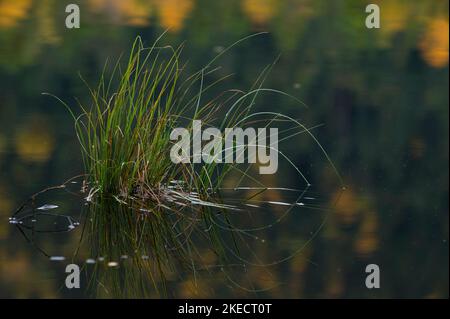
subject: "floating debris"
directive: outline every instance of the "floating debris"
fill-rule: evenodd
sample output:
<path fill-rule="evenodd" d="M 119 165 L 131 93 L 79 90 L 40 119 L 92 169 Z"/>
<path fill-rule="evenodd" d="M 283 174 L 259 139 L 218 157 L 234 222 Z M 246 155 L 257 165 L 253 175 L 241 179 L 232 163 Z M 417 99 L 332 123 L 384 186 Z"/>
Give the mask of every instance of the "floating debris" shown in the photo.
<path fill-rule="evenodd" d="M 58 208 L 58 207 L 59 206 L 50 204 L 46 204 L 42 206 L 37 208 L 37 210 L 50 210 Z"/>
<path fill-rule="evenodd" d="M 108 262 L 107 266 L 110 267 L 117 267 L 119 264 L 117 262 L 113 261 L 109 262 Z"/>
<path fill-rule="evenodd" d="M 275 201 L 267 201 L 268 204 L 278 205 L 287 206 L 292 206 L 292 204 L 290 203 Z"/>
<path fill-rule="evenodd" d="M 64 261 L 65 259 L 65 257 L 63 256 L 51 256 L 49 259 L 52 261 Z"/>
<path fill-rule="evenodd" d="M 59 206 L 53 205 L 47 205 L 40 207 L 39 211 L 21 215 L 17 217 L 9 217 L 9 223 L 12 224 L 19 225 L 25 229 L 33 230 L 39 232 L 69 232 L 75 229 L 80 223 L 70 216 L 66 215 L 54 214 L 45 210 L 52 209 Z M 53 225 L 50 228 L 49 225 Z"/>
<path fill-rule="evenodd" d="M 87 265 L 88 264 L 95 264 L 96 263 L 95 259 L 90 258 L 85 261 Z"/>

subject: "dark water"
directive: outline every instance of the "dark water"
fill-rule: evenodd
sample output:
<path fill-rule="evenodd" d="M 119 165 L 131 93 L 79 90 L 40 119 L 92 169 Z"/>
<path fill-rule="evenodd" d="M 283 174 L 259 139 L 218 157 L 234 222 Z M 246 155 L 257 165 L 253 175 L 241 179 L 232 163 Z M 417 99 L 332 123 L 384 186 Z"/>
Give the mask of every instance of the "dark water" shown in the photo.
<path fill-rule="evenodd" d="M 30 242 L 8 219 L 22 203 L 35 193 L 49 186 L 57 185 L 84 171 L 71 117 L 64 108 L 41 92 L 49 92 L 75 105 L 74 96 L 87 101 L 87 91 L 78 73 L 89 83 L 95 83 L 107 57 L 114 59 L 127 51 L 138 34 L 149 45 L 166 29 L 170 29 L 162 41 L 175 45 L 186 42 L 183 57 L 188 72 L 196 71 L 225 47 L 249 34 L 266 30 L 269 34 L 253 38 L 234 48 L 220 59 L 221 75 L 235 73 L 227 86 L 248 89 L 264 67 L 279 58 L 264 86 L 290 93 L 309 105 L 307 110 L 291 100 L 268 94 L 257 100 L 256 110 L 281 112 L 300 120 L 313 130 L 342 177 L 347 191 L 342 192 L 339 181 L 318 147 L 307 137 L 301 136 L 279 146 L 307 174 L 312 186 L 302 198 L 303 206 L 298 205 L 284 217 L 285 203 L 297 200 L 296 194 L 281 190 L 272 190 L 259 197 L 259 208 L 249 208 L 248 213 L 232 216 L 240 229 L 263 227 L 240 241 L 246 246 L 244 268 L 192 272 L 188 271 L 167 277 L 168 295 L 180 297 L 344 297 L 348 298 L 407 297 L 433 298 L 448 297 L 448 145 L 448 31 L 448 1 L 373 1 L 381 6 L 381 30 L 369 30 L 364 27 L 365 1 L 284 1 L 268 0 L 216 1 L 186 0 L 144 1 L 92 0 L 79 2 L 82 17 L 80 30 L 69 30 L 64 27 L 66 1 L 0 0 L 0 219 L 0 297 L 75 297 L 96 295 L 83 289 L 68 290 L 64 285 L 66 264 L 70 261 L 85 266 L 89 275 L 93 272 L 86 260 L 92 258 L 90 242 L 83 242 L 79 250 L 82 227 L 66 232 L 72 223 L 60 215 L 70 216 L 75 221 L 86 221 L 84 201 L 63 190 L 54 190 L 39 197 L 36 209 L 46 204 L 59 207 L 40 211 L 56 213 L 32 221 L 33 215 L 22 221 L 39 224 L 41 230 L 62 230 L 57 232 L 34 233 Z M 99 273 L 105 274 L 94 285 L 101 297 L 115 296 L 102 286 L 123 271 L 131 274 L 142 254 L 131 251 L 128 259 L 121 258 L 122 250 L 119 255 L 96 263 Z M 279 174 L 261 177 L 267 185 L 303 190 L 306 185 L 281 161 Z M 365 287 L 365 266 L 372 263 L 379 265 L 381 272 L 381 288 L 370 290 Z M 210 266 L 219 264 L 207 249 L 199 244 L 200 255 Z M 239 190 L 227 195 L 227 201 L 250 195 L 251 191 Z M 137 294 L 139 284 L 129 280 L 127 295 Z M 50 261 L 47 255 L 65 257 L 65 261 Z M 158 297 L 151 289 L 145 296 Z M 232 179 L 223 187 L 234 186 Z M 86 275 L 81 285 L 89 283 Z"/>

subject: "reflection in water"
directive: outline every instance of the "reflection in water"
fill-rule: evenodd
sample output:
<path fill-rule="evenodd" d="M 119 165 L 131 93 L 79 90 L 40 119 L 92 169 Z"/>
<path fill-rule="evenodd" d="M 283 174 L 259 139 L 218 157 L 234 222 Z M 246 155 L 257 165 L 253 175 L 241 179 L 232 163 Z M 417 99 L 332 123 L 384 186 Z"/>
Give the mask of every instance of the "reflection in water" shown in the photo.
<path fill-rule="evenodd" d="M 378 235 L 379 231 L 378 222 L 378 218 L 376 213 L 372 211 L 368 211 L 364 213 L 363 219 L 361 222 L 355 242 L 355 250 L 359 255 L 366 256 L 370 256 L 375 252 L 378 247 Z"/>
<path fill-rule="evenodd" d="M 399 32 L 404 31 L 408 24 L 408 20 L 410 19 L 410 15 L 413 7 L 406 2 L 401 0 L 382 0 L 379 4 L 382 9 L 382 13 L 380 17 L 382 26 L 380 29 L 382 36 L 382 44 L 385 46 L 389 46 L 395 35 Z"/>
<path fill-rule="evenodd" d="M 291 215 L 305 210 L 309 205 L 302 203 L 313 200 L 308 191 L 283 188 L 261 188 L 243 187 L 221 190 L 227 199 L 225 204 L 220 196 L 216 196 L 216 202 L 201 202 L 195 193 L 175 200 L 165 199 L 165 203 L 154 203 L 151 208 L 147 204 L 144 209 L 140 201 L 126 204 L 113 197 L 97 197 L 87 202 L 85 197 L 89 192 L 81 182 L 72 179 L 64 184 L 46 189 L 34 195 L 9 219 L 9 223 L 17 228 L 27 241 L 51 261 L 58 262 L 69 260 L 82 265 L 90 284 L 86 287 L 86 293 L 101 297 L 208 296 L 207 281 L 219 278 L 232 289 L 247 293 L 275 292 L 281 281 L 269 268 L 279 265 L 290 264 L 294 272 L 302 273 L 308 262 L 307 253 L 308 243 L 315 235 L 311 233 L 306 241 L 294 244 L 287 253 L 268 254 L 271 245 L 266 240 L 278 224 L 288 221 Z M 58 252 L 48 252 L 40 243 L 40 234 L 72 233 L 80 225 L 81 229 L 75 234 L 77 243 L 70 255 L 63 255 Z M 57 205 L 40 203 L 41 197 L 50 193 L 53 198 L 56 191 L 69 193 L 81 199 L 83 213 L 76 218 L 81 218 L 81 226 L 75 217 L 63 213 L 66 209 Z M 271 216 L 274 206 L 282 207 L 283 213 L 268 223 L 264 223 L 263 215 Z M 183 193 L 179 185 L 173 182 L 169 192 L 172 196 Z M 268 195 L 267 198 L 275 198 L 280 201 L 266 201 L 257 195 L 273 191 L 278 195 Z M 81 186 L 78 192 L 70 190 Z M 283 202 L 279 199 L 284 198 L 290 201 Z M 310 208 L 317 209 L 314 203 Z M 183 209 L 178 208 L 182 202 Z M 279 196 L 283 193 L 290 196 Z"/>
<path fill-rule="evenodd" d="M 339 222 L 349 225 L 353 224 L 363 208 L 363 204 L 360 197 L 355 194 L 352 189 L 348 189 L 342 193 L 340 192 L 336 193 L 334 200 L 336 203 L 335 214 Z"/>
<path fill-rule="evenodd" d="M 27 15 L 29 9 L 30 9 L 33 0 L 2 0 L 0 3 L 0 28 L 9 28 L 14 27 L 18 24 L 20 20 L 24 19 Z"/>
<path fill-rule="evenodd" d="M 60 36 L 56 33 L 56 24 L 57 22 L 55 18 L 57 16 L 56 12 L 55 1 L 53 0 L 40 0 L 39 4 L 36 9 L 37 25 L 37 31 L 42 42 L 48 44 L 57 44 L 61 40 Z"/>
<path fill-rule="evenodd" d="M 194 4 L 193 0 L 166 0 L 162 1 L 156 0 L 145 1 L 135 0 L 126 1 L 116 0 L 89 0 L 89 5 L 92 10 L 97 13 L 103 13 L 108 19 L 116 22 L 122 24 L 141 27 L 149 25 L 150 20 L 152 16 L 156 15 L 162 28 L 166 29 L 170 32 L 176 33 L 182 29 L 185 21 L 193 8 Z"/>
<path fill-rule="evenodd" d="M 429 22 L 427 26 L 424 34 L 419 45 L 422 54 L 426 62 L 430 65 L 434 67 L 439 68 L 445 67 L 448 63 L 449 57 L 449 24 L 448 19 L 436 18 Z"/>
<path fill-rule="evenodd" d="M 155 6 L 157 10 L 160 24 L 162 27 L 167 29 L 171 32 L 178 32 L 183 28 L 184 22 L 187 17 L 190 13 L 193 8 L 193 0 L 169 0 L 161 1 L 155 0 Z"/>
<path fill-rule="evenodd" d="M 151 1 L 129 0 L 131 1 L 111 0 L 89 0 L 88 4 L 94 13 L 102 13 L 108 16 L 113 21 L 115 21 L 120 24 L 135 26 L 145 26 L 149 24 L 149 18 L 152 11 L 152 5 Z"/>
<path fill-rule="evenodd" d="M 15 148 L 18 155 L 23 161 L 30 162 L 46 162 L 51 156 L 54 146 L 54 140 L 53 136 L 49 130 L 48 122 L 43 118 L 39 116 L 30 118 L 32 119 L 27 123 L 25 123 L 23 128 L 18 131 L 15 140 Z"/>
<path fill-rule="evenodd" d="M 118 202 L 114 199 L 108 199 L 98 198 L 94 203 L 90 204 L 86 217 L 85 239 L 89 247 L 90 255 L 96 260 L 92 282 L 92 287 L 100 296 L 104 294 L 109 297 L 137 297 L 152 296 L 156 293 L 160 295 L 173 294 L 167 291 L 166 284 L 167 280 L 181 279 L 186 273 L 200 276 L 200 272 L 204 271 L 201 258 L 198 252 L 203 249 L 209 249 L 225 266 L 225 258 L 221 242 L 222 238 L 211 221 L 219 213 L 207 207 L 199 206 L 187 208 L 183 210 L 171 209 L 168 205 L 140 208 Z M 106 271 L 101 267 L 106 265 L 108 267 L 116 267 L 120 265 L 120 269 L 116 271 Z M 101 256 L 105 262 L 101 264 Z"/>
<path fill-rule="evenodd" d="M 412 36 L 420 50 L 425 61 L 431 66 L 439 68 L 448 65 L 448 17 L 441 13 L 448 11 L 448 4 L 444 1 L 437 3 L 431 1 L 415 2 L 398 0 L 379 1 L 382 8 L 381 23 L 383 27 L 374 35 L 377 39 L 376 44 L 383 49 L 391 46 L 399 34 L 404 33 Z M 85 8 L 89 11 L 83 21 L 95 20 L 99 14 L 108 21 L 115 24 L 142 27 L 148 26 L 153 19 L 158 23 L 160 28 L 175 34 L 183 30 L 189 17 L 198 3 L 192 0 L 151 0 L 147 1 L 133 0 L 128 1 L 114 0 L 84 0 L 80 5 L 83 12 Z M 327 1 L 314 2 L 309 0 L 299 0 L 286 3 L 275 0 L 246 0 L 241 2 L 231 2 L 229 6 L 237 6 L 236 10 L 242 12 L 251 22 L 255 28 L 266 30 L 271 24 L 275 24 L 273 28 L 274 35 L 282 47 L 292 49 L 299 43 L 298 39 L 304 31 L 318 16 L 318 11 L 327 8 Z M 37 27 L 29 31 L 37 34 L 38 43 L 35 39 L 33 46 L 41 46 L 45 44 L 56 44 L 60 41 L 60 37 L 57 33 L 58 14 L 56 14 L 57 2 L 52 0 L 46 0 L 40 5 L 32 6 L 32 0 L 2 0 L 0 4 L 0 28 L 11 29 L 20 27 L 29 28 L 26 24 L 19 24 L 29 18 L 36 18 Z M 362 26 L 361 21 L 361 4 L 355 1 L 355 4 L 349 4 L 351 16 L 345 17 L 339 17 L 338 25 L 351 37 L 351 33 L 346 28 L 351 21 L 359 30 Z M 206 34 L 211 34 L 216 29 L 212 28 L 201 31 Z M 409 29 L 411 21 L 419 25 Z M 417 19 L 417 12 L 425 13 Z M 214 4 L 207 4 L 204 10 L 211 10 L 208 6 Z M 342 2 L 344 12 L 348 9 Z M 423 28 L 425 32 L 415 32 Z M 34 47 L 31 53 L 37 52 Z"/>
<path fill-rule="evenodd" d="M 276 14 L 276 9 L 279 3 L 275 0 L 245 0 L 242 2 L 243 10 L 253 23 L 260 26 L 265 25 L 269 22 L 272 17 Z"/>
<path fill-rule="evenodd" d="M 380 1 L 382 29 L 370 33 L 364 26 L 364 1 L 334 1 L 330 7 L 330 0 L 254 1 L 197 1 L 182 15 L 174 10 L 171 17 L 179 17 L 170 42 L 187 41 L 192 70 L 199 69 L 209 54 L 255 29 L 271 32 L 267 38 L 252 42 L 246 50 L 232 54 L 224 62 L 224 74 L 239 70 L 239 76 L 232 86 L 247 87 L 253 83 L 256 69 L 267 62 L 266 56 L 282 55 L 267 83 L 271 87 L 294 93 L 311 107 L 308 113 L 289 103 L 280 103 L 269 96 L 255 106 L 266 110 L 275 107 L 298 118 L 311 117 L 312 122 L 325 124 L 316 130 L 333 160 L 351 186 L 340 198 L 336 209 L 326 213 L 313 207 L 319 200 L 302 200 L 307 207 L 299 207 L 274 227 L 253 235 L 265 239 L 265 243 L 244 235 L 258 256 L 268 262 L 290 255 L 307 240 L 327 216 L 323 231 L 299 253 L 278 267 L 248 266 L 229 273 L 229 281 L 220 270 L 207 275 L 187 271 L 181 281 L 173 280 L 167 275 L 167 286 L 179 297 L 256 297 L 231 282 L 265 291 L 256 296 L 283 297 L 448 297 L 448 1 L 420 1 L 392 0 Z M 0 219 L 0 297 L 71 297 L 73 293 L 62 288 L 64 269 L 56 268 L 70 261 L 79 244 L 82 227 L 47 237 L 42 232 L 38 243 L 49 255 L 66 257 L 65 262 L 52 262 L 27 246 L 20 234 L 7 220 L 18 203 L 35 191 L 81 171 L 77 145 L 72 133 L 73 124 L 63 109 L 50 106 L 38 96 L 43 91 L 52 92 L 69 102 L 84 91 L 75 73 L 80 71 L 89 83 L 96 83 L 106 56 L 114 57 L 124 51 L 137 34 L 143 34 L 147 45 L 164 29 L 161 8 L 155 1 L 81 0 L 82 29 L 76 32 L 64 32 L 64 7 L 60 1 L 0 0 Z M 316 162 L 307 143 L 289 143 L 296 164 L 310 171 L 320 193 L 334 194 L 335 188 L 330 187 L 331 171 L 308 165 L 306 158 Z M 285 206 L 259 203 L 255 200 L 283 202 L 286 191 L 274 190 L 255 197 L 251 225 L 269 225 L 284 212 Z M 381 292 L 367 291 L 358 278 L 365 265 L 372 262 L 386 265 L 384 273 L 389 282 Z M 120 272 L 127 259 L 99 262 L 84 245 L 73 262 Z M 66 201 L 51 197 L 39 203 L 59 205 L 54 211 L 80 220 L 80 201 L 66 209 Z M 217 255 L 210 248 L 198 250 L 205 265 L 219 265 Z M 35 126 L 25 114 L 46 119 Z M 290 174 L 279 174 L 279 181 L 292 182 Z M 330 200 L 322 200 L 326 207 L 334 205 L 337 194 Z M 254 194 L 249 190 L 241 190 L 245 199 Z M 118 262 L 119 266 L 107 267 L 107 262 Z M 237 228 L 247 226 L 238 220 Z M 263 11 L 271 5 L 273 12 Z M 37 4 L 51 8 L 43 10 Z M 55 34 L 61 41 L 53 41 Z"/>
<path fill-rule="evenodd" d="M 0 212 L 3 212 L 12 211 L 13 207 L 13 204 L 7 191 L 5 186 L 1 184 L 0 185 Z M 8 237 L 10 228 L 6 223 L 0 223 L 0 240 L 5 239 Z"/>

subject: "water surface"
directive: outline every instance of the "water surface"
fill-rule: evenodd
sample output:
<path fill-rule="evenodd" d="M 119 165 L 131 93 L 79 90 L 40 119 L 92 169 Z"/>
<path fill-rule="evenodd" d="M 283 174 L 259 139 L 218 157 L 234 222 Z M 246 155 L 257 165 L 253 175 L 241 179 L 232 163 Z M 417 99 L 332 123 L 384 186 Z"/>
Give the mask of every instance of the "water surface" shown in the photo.
<path fill-rule="evenodd" d="M 100 264 L 101 274 L 112 278 L 125 269 L 133 269 L 133 261 L 149 263 L 142 253 L 119 251 L 115 257 L 91 255 L 92 245 L 84 245 L 77 251 L 82 228 L 72 223 L 84 221 L 85 203 L 68 192 L 57 190 L 39 197 L 40 212 L 49 213 L 35 222 L 32 214 L 22 222 L 45 231 L 27 239 L 8 219 L 32 194 L 82 173 L 83 169 L 71 118 L 63 107 L 40 93 L 50 92 L 73 104 L 75 96 L 88 99 L 78 72 L 90 83 L 95 83 L 106 59 L 115 58 L 127 51 L 136 35 L 141 35 L 146 43 L 152 43 L 164 30 L 169 29 L 164 41 L 176 45 L 186 40 L 184 55 L 188 71 L 195 71 L 225 47 L 248 34 L 266 30 L 270 33 L 246 42 L 227 53 L 219 62 L 223 67 L 219 75 L 236 73 L 229 83 L 230 87 L 249 88 L 263 68 L 280 56 L 265 86 L 292 93 L 310 107 L 302 108 L 292 101 L 268 94 L 257 100 L 257 109 L 283 112 L 311 126 L 319 125 L 314 131 L 341 174 L 347 189 L 342 192 L 331 169 L 311 140 L 302 137 L 281 147 L 309 177 L 313 186 L 286 219 L 276 221 L 296 198 L 291 192 L 270 190 L 253 202 L 246 214 L 232 214 L 241 229 L 274 226 L 254 231 L 242 244 L 248 244 L 244 257 L 255 253 L 265 266 L 259 266 L 256 257 L 224 272 L 218 267 L 209 271 L 186 271 L 167 278 L 169 295 L 180 297 L 285 297 L 289 298 L 342 297 L 448 297 L 448 29 L 448 3 L 444 1 L 379 1 L 382 12 L 381 30 L 367 30 L 364 26 L 364 1 L 251 0 L 237 1 L 170 0 L 136 1 L 93 0 L 79 1 L 82 14 L 81 30 L 64 29 L 65 1 L 2 0 L 0 4 L 0 276 L 0 297 L 109 297 L 113 293 L 97 284 L 98 292 L 66 289 L 64 269 L 69 260 L 81 264 L 90 272 Z M 304 184 L 284 165 L 277 176 L 264 176 L 264 184 L 303 190 Z M 382 290 L 369 290 L 364 286 L 365 266 L 370 263 L 378 264 L 382 272 Z M 199 245 L 199 252 L 206 264 L 219 265 L 213 254 Z M 250 191 L 243 189 L 230 191 L 226 198 L 231 203 Z M 138 284 L 129 283 L 126 291 L 130 297 L 139 294 Z M 150 288 L 146 296 L 159 297 Z M 233 180 L 223 187 L 234 188 Z"/>

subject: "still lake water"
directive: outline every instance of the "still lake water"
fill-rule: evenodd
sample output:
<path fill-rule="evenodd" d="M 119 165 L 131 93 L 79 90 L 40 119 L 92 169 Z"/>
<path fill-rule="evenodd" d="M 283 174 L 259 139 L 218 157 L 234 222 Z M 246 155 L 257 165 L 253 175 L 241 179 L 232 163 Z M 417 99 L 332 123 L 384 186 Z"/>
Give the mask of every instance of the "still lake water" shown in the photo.
<path fill-rule="evenodd" d="M 73 183 L 66 189 L 51 190 L 38 198 L 35 207 L 48 214 L 34 222 L 33 214 L 22 220 L 27 226 L 37 222 L 35 230 L 57 230 L 32 233 L 33 241 L 7 220 L 31 195 L 50 186 L 58 185 L 84 171 L 71 117 L 62 106 L 40 93 L 49 92 L 74 105 L 74 96 L 86 101 L 87 91 L 78 73 L 89 83 L 95 83 L 107 58 L 114 59 L 127 52 L 137 34 L 149 45 L 166 29 L 165 43 L 175 45 L 185 42 L 183 57 L 188 73 L 199 69 L 225 47 L 250 34 L 266 30 L 270 33 L 247 40 L 223 56 L 218 63 L 222 68 L 219 75 L 234 74 L 226 86 L 248 90 L 264 67 L 278 59 L 264 85 L 293 95 L 308 105 L 307 110 L 291 100 L 268 94 L 256 99 L 256 110 L 283 112 L 311 127 L 341 175 L 346 188 L 343 193 L 338 179 L 315 144 L 303 135 L 279 146 L 307 175 L 313 186 L 297 201 L 304 185 L 282 161 L 279 173 L 260 177 L 267 186 L 298 189 L 294 191 L 272 189 L 257 198 L 245 213 L 232 213 L 238 229 L 259 228 L 240 237 L 241 257 L 224 271 L 210 251 L 199 242 L 197 248 L 204 263 L 216 267 L 171 273 L 166 278 L 168 297 L 205 297 L 370 298 L 383 297 L 448 298 L 449 249 L 448 188 L 449 123 L 448 64 L 448 1 L 372 1 L 381 5 L 381 30 L 369 30 L 364 27 L 365 1 L 256 0 L 228 1 L 185 0 L 145 1 L 93 0 L 79 1 L 82 17 L 80 30 L 69 30 L 64 27 L 66 1 L 0 0 L 0 297 L 17 298 L 124 297 L 129 296 L 160 297 L 156 290 L 142 288 L 140 282 L 124 279 L 124 273 L 131 274 L 144 263 L 152 264 L 152 256 L 134 251 L 117 251 L 106 256 L 93 255 L 90 241 L 79 242 L 83 229 L 75 223 L 88 220 L 84 201 L 67 191 L 79 192 L 80 184 Z M 66 289 L 64 268 L 69 261 L 83 266 L 82 289 Z M 371 291 L 365 287 L 365 267 L 373 262 L 381 268 L 381 289 Z M 230 204 L 253 195 L 250 190 L 240 189 L 227 192 L 225 201 Z M 113 280 L 126 282 L 122 296 L 107 287 Z M 287 215 L 285 203 L 298 203 Z M 223 187 L 235 186 L 231 177 Z M 110 214 L 123 213 L 111 209 Z"/>

